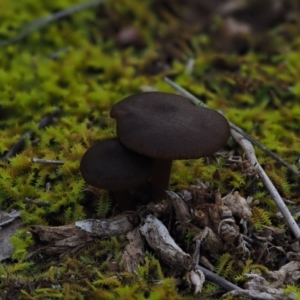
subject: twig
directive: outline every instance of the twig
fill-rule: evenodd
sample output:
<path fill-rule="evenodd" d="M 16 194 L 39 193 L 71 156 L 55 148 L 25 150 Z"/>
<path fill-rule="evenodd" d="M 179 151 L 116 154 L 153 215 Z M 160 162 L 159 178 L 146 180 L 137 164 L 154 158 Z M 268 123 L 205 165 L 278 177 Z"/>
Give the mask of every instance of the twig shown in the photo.
<path fill-rule="evenodd" d="M 23 200 L 26 200 L 24 201 L 30 204 L 33 204 L 39 207 L 46 207 L 50 206 L 50 203 L 49 202 L 45 202 L 37 200 L 31 199 L 27 197 Z"/>
<path fill-rule="evenodd" d="M 248 140 L 258 147 L 268 155 L 275 159 L 278 162 L 284 166 L 289 170 L 299 177 L 300 177 L 300 172 L 298 171 L 273 152 L 271 151 L 263 145 L 234 124 L 229 121 L 230 127 L 234 129 Z M 192 94 L 183 88 L 178 85 L 173 81 L 165 76 L 164 80 L 176 90 L 191 100 L 196 106 L 207 107 L 205 103 L 204 103 Z"/>
<path fill-rule="evenodd" d="M 219 286 L 228 291 L 236 290 L 241 291 L 243 291 L 243 289 L 237 286 L 221 277 L 214 273 L 198 265 L 194 268 L 197 269 L 201 270 L 204 274 L 206 279 L 211 282 Z"/>
<path fill-rule="evenodd" d="M 7 162 L 9 158 L 10 158 L 22 151 L 25 146 L 25 141 L 33 135 L 33 131 L 31 130 L 29 130 L 23 135 L 22 136 L 16 144 L 2 157 L 2 161 L 3 161 Z M 56 108 L 53 112 L 47 115 L 41 119 L 37 125 L 39 129 L 46 127 L 48 125 L 53 122 L 54 117 L 59 114 L 60 110 L 59 108 Z"/>
<path fill-rule="evenodd" d="M 237 141 L 244 151 L 247 157 L 250 162 L 256 169 L 264 184 L 268 189 L 270 194 L 276 203 L 278 207 L 285 219 L 289 227 L 292 231 L 297 239 L 300 239 L 300 229 L 281 197 L 273 184 L 261 166 L 258 162 L 255 155 L 255 151 L 251 143 L 235 130 L 231 128 L 231 134 L 236 141 Z"/>
<path fill-rule="evenodd" d="M 35 163 L 39 163 L 52 164 L 57 164 L 62 165 L 65 163 L 62 161 L 58 160 L 42 159 L 36 158 L 32 158 L 31 161 Z"/>
<path fill-rule="evenodd" d="M 195 249 L 192 257 L 193 261 L 192 259 L 192 264 L 191 268 L 193 269 L 198 265 L 200 257 L 200 252 L 201 240 L 197 239 L 195 242 Z"/>
<path fill-rule="evenodd" d="M 105 2 L 105 0 L 93 0 L 88 2 L 75 5 L 63 10 L 57 12 L 53 14 L 43 18 L 38 19 L 32 22 L 25 27 L 21 33 L 14 37 L 0 43 L 0 47 L 3 47 L 21 40 L 33 32 L 43 27 L 44 27 L 50 23 L 60 19 L 71 15 L 83 10 L 91 8 Z"/>
<path fill-rule="evenodd" d="M 164 80 L 171 86 L 176 90 L 188 98 L 197 106 L 206 107 L 206 104 L 200 100 L 192 94 L 180 86 L 178 85 L 173 81 L 167 77 L 164 77 Z"/>

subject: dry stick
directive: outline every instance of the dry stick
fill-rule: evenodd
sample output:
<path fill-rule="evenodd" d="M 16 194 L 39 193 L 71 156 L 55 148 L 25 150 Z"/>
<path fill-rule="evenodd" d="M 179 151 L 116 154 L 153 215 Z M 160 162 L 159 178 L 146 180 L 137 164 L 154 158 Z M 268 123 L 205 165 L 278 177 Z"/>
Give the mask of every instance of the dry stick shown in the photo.
<path fill-rule="evenodd" d="M 46 207 L 50 206 L 50 203 L 48 202 L 41 201 L 32 199 L 27 197 L 25 197 L 24 201 L 30 204 L 33 204 L 39 207 Z"/>
<path fill-rule="evenodd" d="M 267 154 L 273 158 L 282 165 L 299 177 L 300 177 L 300 172 L 298 171 L 285 161 L 267 148 L 263 145 L 234 124 L 228 121 L 230 125 L 230 127 L 234 129 L 248 140 L 258 147 Z M 173 81 L 165 76 L 164 80 L 176 90 L 191 100 L 196 106 L 207 107 L 205 103 L 204 103 L 192 94 L 183 88 L 178 85 Z"/>
<path fill-rule="evenodd" d="M 64 162 L 59 160 L 45 159 L 33 158 L 30 160 L 34 163 L 39 163 L 50 164 L 54 164 L 63 165 L 64 163 Z"/>
<path fill-rule="evenodd" d="M 263 182 L 276 203 L 279 209 L 283 215 L 289 227 L 292 231 L 297 239 L 300 239 L 300 231 L 299 227 L 293 218 L 290 212 L 273 184 L 263 169 L 257 161 L 255 154 L 254 148 L 250 142 L 254 142 L 252 138 L 247 140 L 249 136 L 247 134 L 243 134 L 239 128 L 237 129 L 235 125 L 229 122 L 231 129 L 231 133 L 238 141 L 241 146 L 244 150 L 247 157 L 253 166 L 257 168 L 258 173 L 262 179 Z M 206 106 L 203 102 L 168 78 L 165 78 L 165 81 L 178 91 L 190 99 L 192 102 L 198 106 Z M 288 169 L 292 171 L 299 176 L 299 172 L 298 172 L 275 154 L 273 153 L 272 157 L 276 158 L 276 160 L 285 165 Z M 259 144 L 261 149 L 268 154 L 272 153 L 259 143 L 256 141 L 255 145 Z M 243 136 L 247 135 L 246 138 Z"/>
<path fill-rule="evenodd" d="M 201 270 L 204 274 L 206 279 L 211 282 L 219 286 L 228 291 L 236 290 L 241 291 L 243 291 L 243 289 L 228 281 L 214 273 L 198 265 L 194 268 Z"/>
<path fill-rule="evenodd" d="M 270 194 L 275 201 L 279 209 L 283 215 L 289 227 L 292 231 L 297 239 L 300 239 L 300 229 L 281 197 L 272 182 L 267 175 L 264 170 L 258 162 L 255 153 L 255 151 L 251 143 L 239 133 L 233 129 L 231 129 L 231 134 L 236 141 L 237 141 L 244 151 L 247 157 L 250 162 L 256 169 L 265 186 L 268 188 Z"/>
<path fill-rule="evenodd" d="M 60 19 L 64 17 L 66 17 L 83 10 L 91 8 L 105 2 L 105 0 L 93 0 L 88 2 L 75 5 L 65 9 L 43 18 L 39 19 L 36 20 L 26 26 L 21 33 L 14 37 L 8 40 L 4 41 L 0 43 L 0 47 L 6 46 L 13 43 L 17 42 L 24 38 L 33 32 L 49 24 L 50 23 Z"/>
<path fill-rule="evenodd" d="M 200 256 L 200 250 L 201 240 L 196 240 L 195 250 L 192 258 L 193 258 L 191 270 L 196 270 L 198 269 L 202 271 L 208 281 L 212 282 L 217 285 L 228 291 L 235 290 L 239 290 L 239 291 L 243 290 L 243 289 L 226 280 L 222 278 L 216 274 L 199 265 L 198 264 Z"/>

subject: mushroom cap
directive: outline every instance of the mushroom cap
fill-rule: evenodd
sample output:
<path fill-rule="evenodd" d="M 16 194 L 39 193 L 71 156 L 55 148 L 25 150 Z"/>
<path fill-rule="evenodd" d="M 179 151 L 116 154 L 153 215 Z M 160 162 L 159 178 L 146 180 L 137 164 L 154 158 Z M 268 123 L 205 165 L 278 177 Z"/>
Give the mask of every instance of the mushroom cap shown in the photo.
<path fill-rule="evenodd" d="M 187 98 L 177 95 L 160 92 L 145 92 L 132 95 L 115 104 L 112 109 L 110 115 L 117 120 L 117 131 L 119 139 L 127 148 L 138 153 L 151 157 L 159 159 L 189 159 L 202 157 L 211 155 L 220 149 L 227 141 L 230 134 L 230 130 L 228 122 L 220 113 L 211 109 L 196 106 L 190 102 Z"/>
<path fill-rule="evenodd" d="M 81 160 L 80 165 L 80 169 L 82 176 L 87 183 L 93 186 L 113 191 L 130 189 L 136 187 L 149 179 L 151 174 L 152 159 L 129 150 L 125 146 L 121 144 L 117 137 L 105 140 L 98 141 L 86 151 Z"/>

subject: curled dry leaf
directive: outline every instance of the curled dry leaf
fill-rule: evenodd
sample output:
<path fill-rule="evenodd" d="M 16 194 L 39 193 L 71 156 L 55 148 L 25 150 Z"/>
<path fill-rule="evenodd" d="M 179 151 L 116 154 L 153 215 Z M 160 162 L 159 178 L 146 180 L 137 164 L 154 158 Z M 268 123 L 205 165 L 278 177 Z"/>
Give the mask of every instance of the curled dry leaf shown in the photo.
<path fill-rule="evenodd" d="M 230 208 L 225 205 L 218 190 L 215 193 L 215 203 L 207 203 L 197 204 L 191 214 L 185 202 L 181 198 L 180 196 L 173 192 L 168 192 L 173 201 L 177 217 L 180 222 L 181 223 L 175 227 L 182 237 L 188 235 L 186 234 L 194 233 L 194 240 L 204 241 L 211 255 L 220 255 L 221 252 L 227 251 L 232 254 L 235 258 L 243 258 L 248 257 L 250 253 L 244 240 L 242 235 L 240 233 L 239 227 L 235 222 Z"/>
<path fill-rule="evenodd" d="M 236 238 L 239 234 L 239 231 L 237 226 L 234 221 L 235 220 L 229 219 L 225 219 L 221 221 L 219 225 L 218 232 L 219 236 L 221 237 L 223 241 L 227 243 L 232 244 Z"/>
<path fill-rule="evenodd" d="M 196 207 L 194 211 L 194 219 L 197 225 L 201 227 L 207 227 L 211 228 L 213 232 L 221 237 L 223 241 L 227 242 L 231 242 L 236 238 L 239 233 L 239 228 L 236 224 L 232 216 L 231 210 L 226 206 L 217 204 L 212 204 L 206 203 Z"/>
<path fill-rule="evenodd" d="M 272 271 L 268 272 L 267 276 L 268 280 L 272 280 L 273 281 L 272 286 L 275 287 L 280 287 L 287 284 L 295 284 L 298 280 L 300 277 L 300 261 L 292 261 L 281 267 L 278 271 Z"/>
<path fill-rule="evenodd" d="M 209 227 L 206 227 L 202 230 L 201 228 L 200 231 L 195 237 L 194 240 L 196 240 L 205 241 L 210 251 L 210 254 L 218 254 L 222 251 L 223 247 L 223 244 L 220 237 L 213 232 Z"/>
<path fill-rule="evenodd" d="M 238 191 L 233 192 L 235 193 L 230 193 L 226 195 L 226 196 L 222 198 L 225 204 L 226 205 L 231 209 L 233 216 L 235 216 L 239 218 L 239 219 L 243 219 L 248 220 L 252 215 L 252 213 L 248 203 L 247 202 L 245 198 L 241 197 Z"/>

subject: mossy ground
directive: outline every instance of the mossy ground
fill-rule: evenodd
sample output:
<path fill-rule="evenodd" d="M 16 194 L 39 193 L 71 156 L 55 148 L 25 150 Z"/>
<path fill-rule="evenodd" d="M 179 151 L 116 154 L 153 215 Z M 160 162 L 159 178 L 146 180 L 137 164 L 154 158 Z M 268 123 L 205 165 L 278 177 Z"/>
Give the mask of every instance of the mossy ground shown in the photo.
<path fill-rule="evenodd" d="M 209 19 L 198 23 L 187 22 L 178 15 L 182 7 L 174 2 L 174 8 L 166 1 L 112 1 L 108 0 L 104 3 L 51 23 L 16 42 L 0 48 L 0 156 L 4 155 L 29 130 L 33 131 L 31 138 L 27 138 L 24 150 L 6 162 L 0 162 L 0 209 L 7 211 L 20 209 L 24 228 L 12 238 L 15 249 L 12 260 L 0 266 L 1 286 L 1 299 L 52 299 L 56 298 L 73 299 L 82 299 L 90 296 L 94 299 L 179 299 L 192 297 L 177 291 L 174 279 L 164 277 L 157 260 L 150 255 L 138 276 L 120 273 L 120 277 L 116 277 L 105 261 L 109 255 L 115 261 L 120 262 L 124 240 L 115 238 L 88 246 L 79 257 L 51 258 L 47 260 L 25 262 L 27 247 L 34 244 L 28 232 L 28 225 L 62 225 L 86 218 L 86 195 L 83 190 L 85 185 L 78 168 L 81 156 L 95 140 L 115 135 L 115 122 L 108 117 L 111 106 L 126 96 L 149 88 L 169 92 L 175 91 L 162 80 L 166 75 L 204 101 L 209 107 L 222 110 L 228 119 L 243 129 L 296 168 L 300 150 L 299 126 L 300 104 L 300 62 L 299 11 L 293 1 L 287 1 L 285 9 L 292 16 L 275 22 L 258 34 L 254 30 L 248 36 L 239 38 L 246 44 L 246 49 L 236 48 L 235 43 L 222 34 L 223 18 L 211 14 Z M 264 222 L 261 216 L 268 212 L 267 224 L 276 210 L 276 206 L 261 183 L 243 177 L 241 170 L 233 170 L 224 165 L 224 160 L 211 161 L 209 166 L 203 158 L 198 160 L 175 162 L 171 180 L 171 188 L 185 188 L 197 178 L 208 181 L 224 195 L 234 188 L 239 190 L 241 194 L 259 199 L 261 212 L 254 214 L 257 222 Z M 29 23 L 75 4 L 80 1 L 62 0 L 41 1 L 31 0 L 15 1 L 1 0 L 0 24 L 0 40 L 4 41 L 16 36 Z M 282 196 L 299 204 L 299 179 L 260 150 L 256 149 L 258 158 Z M 117 33 L 127 26 L 133 26 L 139 30 L 143 44 L 123 48 L 118 44 Z M 43 129 L 37 129 L 37 122 L 57 108 L 61 111 L 55 122 Z M 65 165 L 60 166 L 31 163 L 33 157 L 63 160 Z M 51 204 L 47 207 L 41 207 L 24 202 L 25 197 Z M 231 139 L 224 151 L 235 149 L 237 155 L 243 153 Z M 193 69 L 187 67 L 190 59 L 194 59 Z M 208 284 L 206 293 L 214 292 L 214 288 Z M 50 190 L 45 191 L 47 182 L 51 184 Z M 156 286 L 155 282 L 161 280 L 164 284 Z M 219 45 L 223 38 L 224 49 Z"/>

